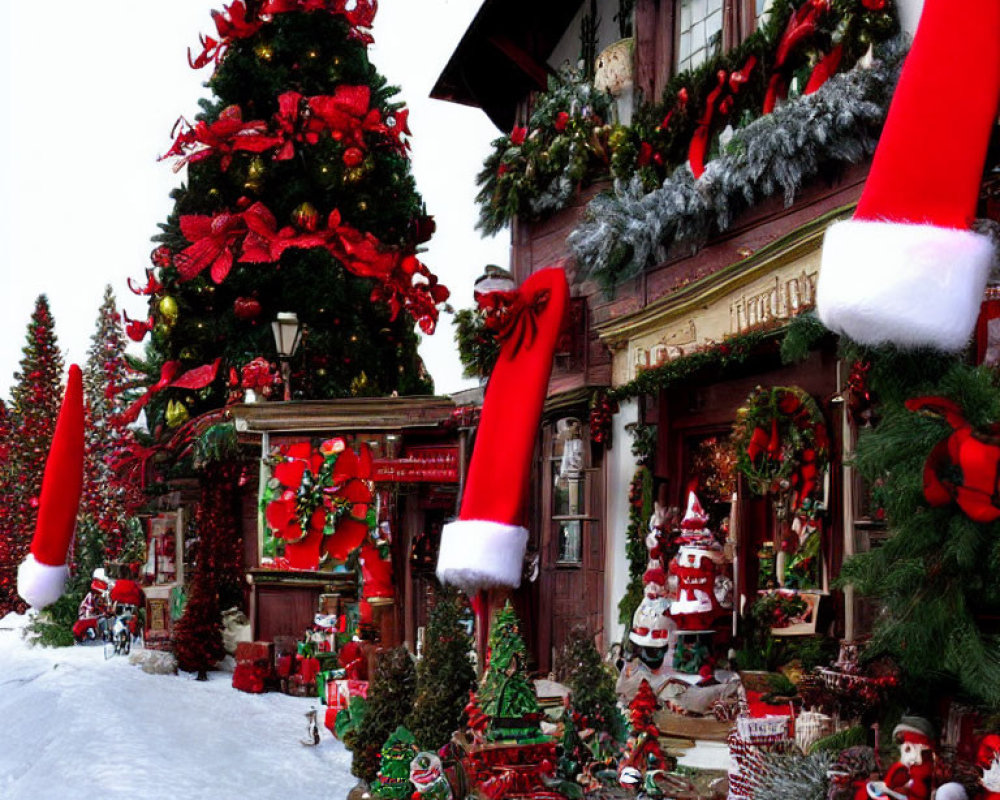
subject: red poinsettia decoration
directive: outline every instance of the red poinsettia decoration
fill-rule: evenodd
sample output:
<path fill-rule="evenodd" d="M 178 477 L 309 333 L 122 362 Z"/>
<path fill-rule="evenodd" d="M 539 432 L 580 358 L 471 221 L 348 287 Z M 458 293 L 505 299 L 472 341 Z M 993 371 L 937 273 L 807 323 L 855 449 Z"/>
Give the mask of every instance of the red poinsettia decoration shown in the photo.
<path fill-rule="evenodd" d="M 323 443 L 319 450 L 314 450 L 309 443 L 299 443 L 281 448 L 281 461 L 274 467 L 273 478 L 277 485 L 275 493 L 265 509 L 265 518 L 274 536 L 285 543 L 285 562 L 291 569 L 316 569 L 324 556 L 343 561 L 362 543 L 368 531 L 367 513 L 372 497 L 370 483 L 372 472 L 372 456 L 367 446 L 363 444 L 359 454 L 346 447 L 343 439 L 336 438 Z"/>

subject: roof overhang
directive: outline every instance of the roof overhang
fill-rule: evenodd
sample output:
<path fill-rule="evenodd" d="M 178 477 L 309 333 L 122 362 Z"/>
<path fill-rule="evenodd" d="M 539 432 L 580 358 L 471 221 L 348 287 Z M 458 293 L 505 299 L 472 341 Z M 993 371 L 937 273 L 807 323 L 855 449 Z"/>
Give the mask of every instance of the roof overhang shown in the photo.
<path fill-rule="evenodd" d="M 420 397 L 377 398 L 355 398 L 325 401 L 249 403 L 231 406 L 228 410 L 235 423 L 239 434 L 288 433 L 320 433 L 340 431 L 388 431 L 438 427 L 449 420 L 456 406 L 450 398 L 432 396 Z"/>
<path fill-rule="evenodd" d="M 433 98 L 481 108 L 501 131 L 509 131 L 515 122 L 517 105 L 530 91 L 546 89 L 548 76 L 554 71 L 545 63 L 581 5 L 581 0 L 485 0 L 431 91 Z"/>

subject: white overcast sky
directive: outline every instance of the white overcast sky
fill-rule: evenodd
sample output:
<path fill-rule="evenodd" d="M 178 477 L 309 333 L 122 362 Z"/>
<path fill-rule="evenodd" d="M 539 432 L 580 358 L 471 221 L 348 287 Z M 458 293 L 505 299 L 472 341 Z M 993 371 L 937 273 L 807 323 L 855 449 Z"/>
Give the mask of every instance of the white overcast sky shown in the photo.
<path fill-rule="evenodd" d="M 186 48 L 197 50 L 198 33 L 215 34 L 210 10 L 223 7 L 221 0 L 50 0 L 43 2 L 0 0 L 0 377 L 0 397 L 8 399 L 35 297 L 48 294 L 66 363 L 84 361 L 105 285 L 111 283 L 120 304 L 134 317 L 145 317 L 145 303 L 129 292 L 125 279 L 143 277 L 154 235 L 172 207 L 168 194 L 182 179 L 156 157 L 170 147 L 169 131 L 179 116 L 193 117 L 210 72 L 187 67 Z M 432 100 L 427 95 L 480 4 L 480 0 L 381 0 L 370 58 L 378 69 L 396 86 L 411 110 L 414 175 L 439 229 L 423 259 L 452 290 L 456 309 L 472 304 L 472 283 L 487 262 L 508 265 L 508 235 L 484 241 L 475 230 L 474 178 L 497 131 L 480 110 Z M 441 394 L 471 385 L 462 379 L 449 316 L 442 315 L 437 334 L 424 340 L 420 350 Z"/>

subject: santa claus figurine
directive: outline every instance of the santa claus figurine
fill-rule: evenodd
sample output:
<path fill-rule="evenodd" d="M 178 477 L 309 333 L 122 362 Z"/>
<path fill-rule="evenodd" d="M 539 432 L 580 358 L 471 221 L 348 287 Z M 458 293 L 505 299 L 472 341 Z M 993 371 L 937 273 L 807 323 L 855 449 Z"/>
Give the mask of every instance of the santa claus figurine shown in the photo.
<path fill-rule="evenodd" d="M 717 566 L 722 559 L 721 549 L 707 528 L 707 516 L 694 492 L 690 490 L 687 511 L 681 523 L 682 534 L 678 539 L 680 547 L 676 556 L 669 566 L 669 572 L 677 580 L 677 594 L 670 606 L 670 615 L 682 631 L 707 630 L 722 611 L 715 594 Z"/>
<path fill-rule="evenodd" d="M 870 798 L 892 798 L 896 800 L 931 800 L 935 738 L 932 724 L 922 717 L 904 716 L 893 730 L 893 736 L 900 744 L 900 759 L 890 767 L 883 781 L 869 782 L 867 789 Z"/>

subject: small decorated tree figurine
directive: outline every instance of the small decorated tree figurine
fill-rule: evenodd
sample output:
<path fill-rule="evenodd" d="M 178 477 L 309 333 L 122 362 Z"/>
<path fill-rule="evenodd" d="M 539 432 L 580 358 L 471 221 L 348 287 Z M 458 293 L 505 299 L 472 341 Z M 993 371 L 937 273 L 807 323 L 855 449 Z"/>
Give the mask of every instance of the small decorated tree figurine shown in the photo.
<path fill-rule="evenodd" d="M 666 761 L 658 742 L 659 731 L 654 720 L 654 714 L 660 705 L 648 681 L 642 680 L 638 691 L 629 706 L 630 730 L 624 755 L 619 765 L 620 774 L 626 767 L 632 767 L 645 773 L 648 768 L 663 769 Z"/>
<path fill-rule="evenodd" d="M 389 737 L 381 749 L 379 770 L 376 781 L 372 785 L 371 792 L 372 796 L 384 800 L 409 800 L 414 788 L 410 782 L 410 764 L 417 752 L 412 734 L 404 726 L 399 726 Z"/>
<path fill-rule="evenodd" d="M 518 628 L 518 621 L 509 602 L 498 612 L 490 633 L 488 666 L 484 674 L 478 695 L 479 705 L 489 720 L 486 738 L 491 741 L 511 740 L 519 742 L 537 741 L 541 737 L 539 725 L 541 714 L 533 688 L 526 676 L 526 648 Z"/>

